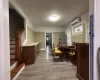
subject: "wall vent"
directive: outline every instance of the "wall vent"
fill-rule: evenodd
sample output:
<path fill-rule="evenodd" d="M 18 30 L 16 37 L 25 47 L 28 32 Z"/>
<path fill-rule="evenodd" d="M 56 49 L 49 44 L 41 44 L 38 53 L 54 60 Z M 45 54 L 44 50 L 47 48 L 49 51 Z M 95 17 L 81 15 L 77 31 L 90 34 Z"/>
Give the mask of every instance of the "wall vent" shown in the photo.
<path fill-rule="evenodd" d="M 81 22 L 81 17 L 80 17 L 76 19 L 71 22 L 72 27 L 73 26 Z"/>

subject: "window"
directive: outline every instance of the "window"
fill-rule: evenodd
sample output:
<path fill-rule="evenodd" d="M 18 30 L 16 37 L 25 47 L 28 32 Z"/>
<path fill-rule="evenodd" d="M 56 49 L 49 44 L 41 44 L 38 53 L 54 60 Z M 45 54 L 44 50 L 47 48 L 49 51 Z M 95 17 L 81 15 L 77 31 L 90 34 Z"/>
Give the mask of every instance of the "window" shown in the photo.
<path fill-rule="evenodd" d="M 83 25 L 82 24 L 72 27 L 72 35 L 76 35 L 83 34 Z"/>
<path fill-rule="evenodd" d="M 74 30 L 75 32 L 75 34 L 82 33 L 83 33 L 83 26 L 82 25 L 74 28 L 76 29 Z"/>

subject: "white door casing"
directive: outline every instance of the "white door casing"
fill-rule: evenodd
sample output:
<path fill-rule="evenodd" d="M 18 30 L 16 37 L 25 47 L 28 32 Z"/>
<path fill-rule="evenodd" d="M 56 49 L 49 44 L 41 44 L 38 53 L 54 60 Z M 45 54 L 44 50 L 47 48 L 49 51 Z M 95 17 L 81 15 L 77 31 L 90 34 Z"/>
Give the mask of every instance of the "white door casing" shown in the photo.
<path fill-rule="evenodd" d="M 9 8 L 8 4 L 9 6 L 9 1 L 7 0 L 0 0 L 0 80 L 10 80 L 10 48 L 9 41 L 10 43 L 9 36 Z"/>

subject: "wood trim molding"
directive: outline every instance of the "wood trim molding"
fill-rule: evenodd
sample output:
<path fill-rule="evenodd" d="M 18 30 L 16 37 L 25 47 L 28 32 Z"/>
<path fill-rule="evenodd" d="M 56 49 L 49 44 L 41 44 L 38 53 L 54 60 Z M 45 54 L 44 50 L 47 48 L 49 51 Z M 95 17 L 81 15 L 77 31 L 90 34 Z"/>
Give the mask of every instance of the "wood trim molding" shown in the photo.
<path fill-rule="evenodd" d="M 16 49 L 15 56 L 16 60 L 18 60 L 20 56 L 21 48 L 21 34 L 19 30 L 16 34 L 15 45 L 16 43 L 15 47 Z"/>
<path fill-rule="evenodd" d="M 21 30 L 16 32 L 15 47 L 16 51 L 15 54 L 15 58 L 16 60 L 20 60 L 21 54 L 22 52 L 21 48 L 22 50 L 21 40 L 21 36 L 23 31 Z"/>
<path fill-rule="evenodd" d="M 14 72 L 15 70 L 14 74 L 12 69 L 12 77 L 11 75 L 12 80 L 16 80 L 16 79 L 19 75 L 24 69 L 25 68 L 25 64 L 23 63 L 19 65 L 20 66 L 15 67 Z"/>
<path fill-rule="evenodd" d="M 79 80 L 85 80 L 77 73 L 76 75 Z"/>

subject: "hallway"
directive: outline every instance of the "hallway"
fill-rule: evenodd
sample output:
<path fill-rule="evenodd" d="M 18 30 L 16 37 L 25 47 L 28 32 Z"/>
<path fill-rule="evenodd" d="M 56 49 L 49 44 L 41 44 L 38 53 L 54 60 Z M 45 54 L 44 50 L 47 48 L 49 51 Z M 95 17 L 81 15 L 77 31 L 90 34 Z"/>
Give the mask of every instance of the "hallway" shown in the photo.
<path fill-rule="evenodd" d="M 40 51 L 40 52 L 37 57 L 35 64 L 31 65 L 26 67 L 16 80 L 78 80 L 76 76 L 76 66 L 73 65 L 69 62 L 53 62 L 52 59 L 52 55 L 51 57 L 49 51 Z"/>

